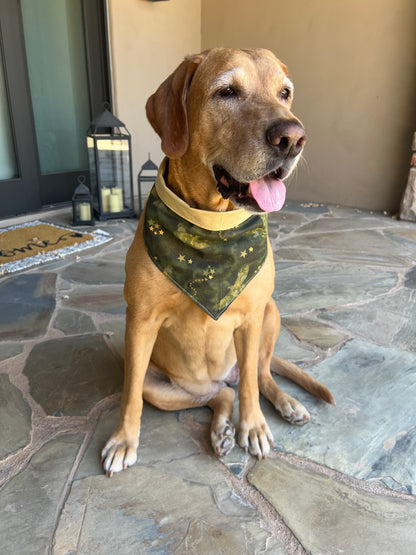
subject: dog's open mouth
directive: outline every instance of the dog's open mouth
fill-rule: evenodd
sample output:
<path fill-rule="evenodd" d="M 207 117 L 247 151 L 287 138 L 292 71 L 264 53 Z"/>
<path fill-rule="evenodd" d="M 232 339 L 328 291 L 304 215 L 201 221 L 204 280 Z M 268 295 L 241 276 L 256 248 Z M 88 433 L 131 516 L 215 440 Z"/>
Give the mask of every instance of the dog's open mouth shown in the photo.
<path fill-rule="evenodd" d="M 283 171 L 280 168 L 270 173 L 259 179 L 245 183 L 238 182 L 221 166 L 215 165 L 213 168 L 214 174 L 217 181 L 217 189 L 224 199 L 230 198 L 235 199 L 238 205 L 245 207 L 250 207 L 257 211 L 271 212 L 280 210 L 284 204 L 286 196 L 286 188 L 281 179 Z"/>

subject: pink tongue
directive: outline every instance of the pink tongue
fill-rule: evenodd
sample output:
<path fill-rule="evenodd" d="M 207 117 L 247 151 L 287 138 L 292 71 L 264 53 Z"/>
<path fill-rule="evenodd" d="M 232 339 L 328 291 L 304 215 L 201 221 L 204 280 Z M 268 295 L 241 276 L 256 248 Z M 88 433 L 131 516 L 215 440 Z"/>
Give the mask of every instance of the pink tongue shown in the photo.
<path fill-rule="evenodd" d="M 269 178 L 263 178 L 257 181 L 253 181 L 249 184 L 252 195 L 262 210 L 269 212 L 281 210 L 285 202 L 286 192 L 286 187 L 282 181 L 268 177 Z"/>

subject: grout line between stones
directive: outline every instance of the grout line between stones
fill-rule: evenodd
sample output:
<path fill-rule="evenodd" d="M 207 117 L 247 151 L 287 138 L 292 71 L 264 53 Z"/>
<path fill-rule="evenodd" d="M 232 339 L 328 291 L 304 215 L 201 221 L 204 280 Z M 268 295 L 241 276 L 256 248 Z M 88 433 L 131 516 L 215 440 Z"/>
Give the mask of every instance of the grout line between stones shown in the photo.
<path fill-rule="evenodd" d="M 75 458 L 74 462 L 63 487 L 61 495 L 56 507 L 53 530 L 49 544 L 48 553 L 52 555 L 56 534 L 63 511 L 67 500 L 70 494 L 75 475 L 90 442 L 96 427 L 97 421 L 96 419 L 95 424 L 91 426 L 91 429 L 86 432 L 84 439 Z M 81 534 L 82 524 L 80 526 L 80 531 L 79 535 Z M 83 518 L 84 520 L 85 515 L 84 513 Z"/>
<path fill-rule="evenodd" d="M 53 531 L 49 545 L 48 553 L 52 555 L 56 534 L 66 502 L 70 494 L 73 483 L 80 464 L 89 446 L 95 432 L 100 416 L 112 409 L 114 405 L 119 403 L 120 399 L 120 394 L 115 394 L 108 397 L 96 405 L 92 410 L 86 419 L 87 426 L 84 439 L 78 451 L 71 469 L 64 484 L 61 495 L 56 507 Z M 81 523 L 78 541 L 81 535 L 82 529 L 82 523 Z M 77 430 L 78 433 L 82 433 L 81 430 Z M 82 521 L 86 513 L 84 512 Z"/>

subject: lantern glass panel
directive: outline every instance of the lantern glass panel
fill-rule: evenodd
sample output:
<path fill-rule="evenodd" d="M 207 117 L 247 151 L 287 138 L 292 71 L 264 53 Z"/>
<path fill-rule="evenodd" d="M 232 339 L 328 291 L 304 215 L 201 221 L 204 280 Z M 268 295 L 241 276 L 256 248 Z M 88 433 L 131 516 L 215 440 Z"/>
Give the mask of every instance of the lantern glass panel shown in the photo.
<path fill-rule="evenodd" d="M 90 180 L 94 204 L 94 211 L 99 220 L 120 217 L 135 217 L 131 159 L 131 137 L 124 124 L 113 115 L 106 106 L 105 111 L 96 119 L 92 123 L 87 133 L 87 144 L 89 156 Z M 126 132 L 121 132 L 123 127 Z"/>
<path fill-rule="evenodd" d="M 96 136 L 98 161 L 100 187 L 102 208 L 103 212 L 118 213 L 131 206 L 130 179 L 130 152 L 129 141 L 127 137 L 125 139 L 102 137 Z"/>

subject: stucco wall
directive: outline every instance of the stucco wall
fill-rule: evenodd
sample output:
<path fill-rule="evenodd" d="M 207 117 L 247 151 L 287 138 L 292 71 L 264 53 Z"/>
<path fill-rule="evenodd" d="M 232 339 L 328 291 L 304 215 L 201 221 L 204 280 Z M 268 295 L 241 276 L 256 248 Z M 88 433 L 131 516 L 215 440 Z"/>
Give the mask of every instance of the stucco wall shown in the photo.
<path fill-rule="evenodd" d="M 287 64 L 295 84 L 294 110 L 306 126 L 308 138 L 304 160 L 289 187 L 288 197 L 299 200 L 332 203 L 378 210 L 397 211 L 407 180 L 412 135 L 416 128 L 416 0 L 298 0 L 291 2 L 276 0 L 173 0 L 165 2 L 150 2 L 146 0 L 108 0 L 110 26 L 115 112 L 127 125 L 133 136 L 134 170 L 136 175 L 149 151 L 157 164 L 162 156 L 158 139 L 145 119 L 144 106 L 147 98 L 185 55 L 213 46 L 264 47 L 271 49 Z"/>
<path fill-rule="evenodd" d="M 150 2 L 146 0 L 108 0 L 109 27 L 114 104 L 114 112 L 126 125 L 132 136 L 133 162 L 134 180 L 150 152 L 153 161 L 157 164 L 161 161 L 163 155 L 160 149 L 160 141 L 145 117 L 145 104 L 147 99 L 167 76 L 179 63 L 185 55 L 200 51 L 201 43 L 201 0 L 175 0 L 164 2 Z"/>
<path fill-rule="evenodd" d="M 397 210 L 407 180 L 412 134 L 416 129 L 416 0 L 306 0 L 291 2 L 280 0 L 202 0 L 202 48 L 220 45 L 240 47 L 265 47 L 274 51 L 288 66 L 295 85 L 294 111 L 303 121 L 307 129 L 308 141 L 305 152 L 306 163 L 302 164 L 289 189 L 289 198 L 354 206 L 379 210 Z"/>

